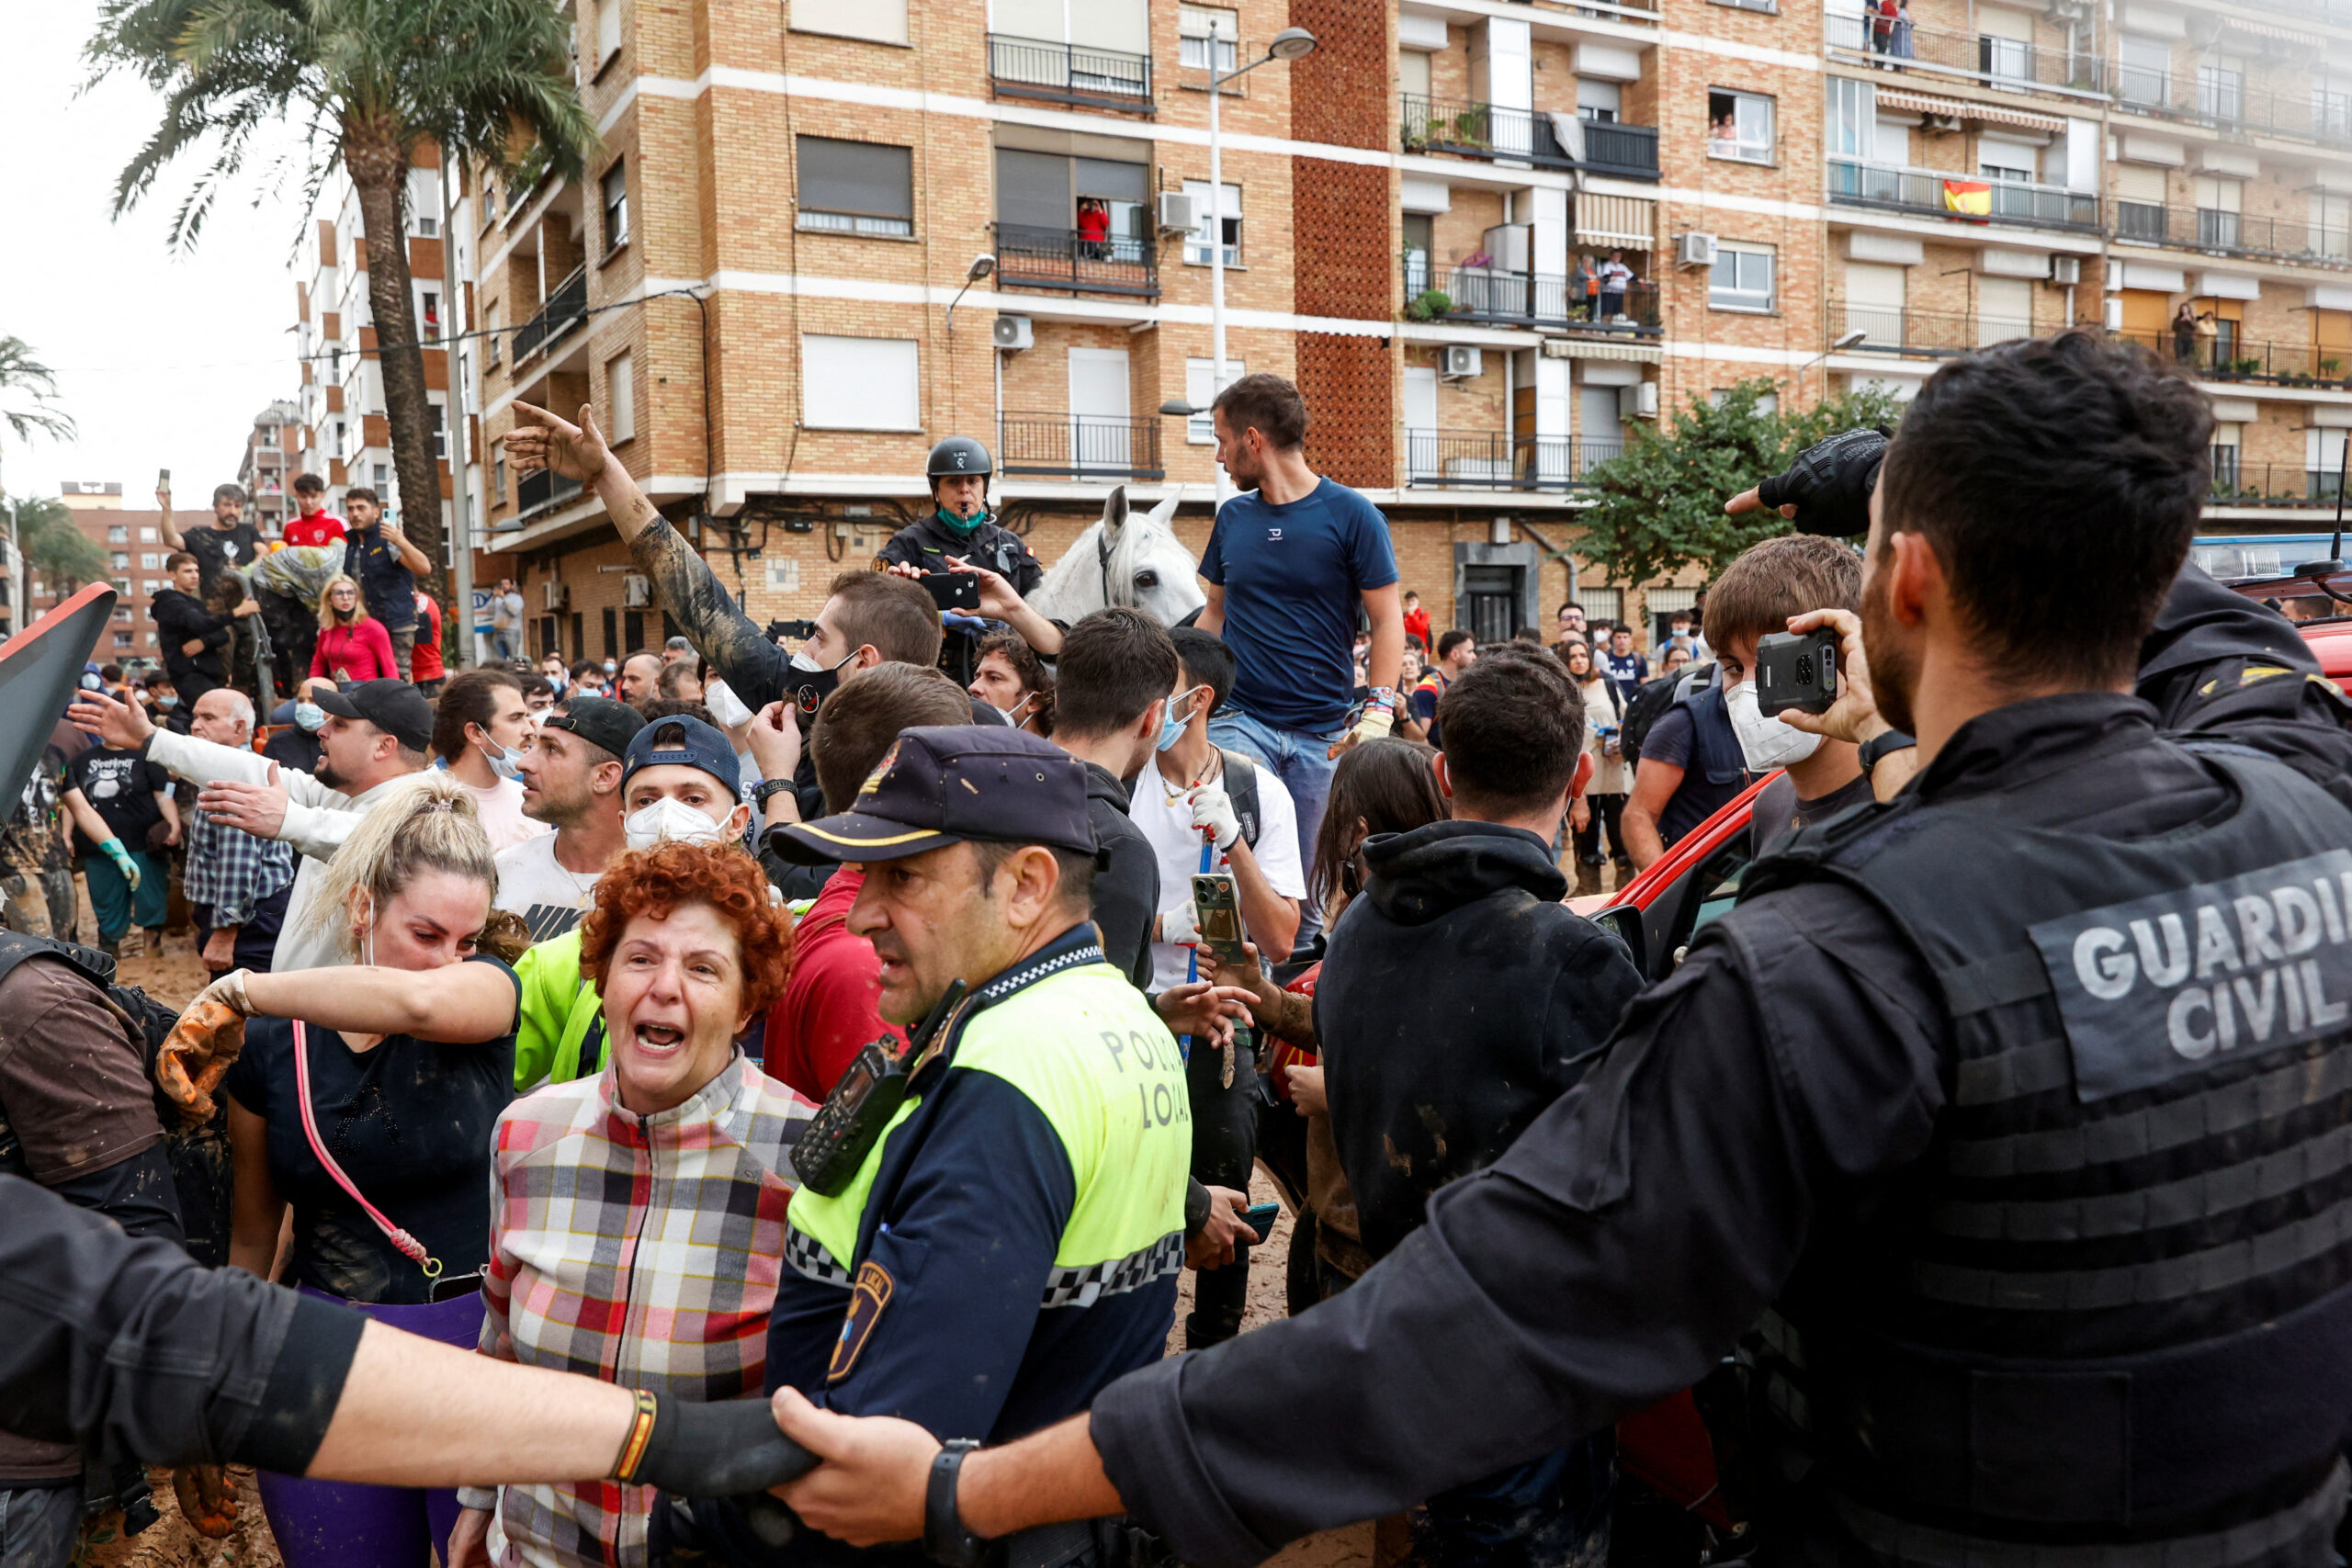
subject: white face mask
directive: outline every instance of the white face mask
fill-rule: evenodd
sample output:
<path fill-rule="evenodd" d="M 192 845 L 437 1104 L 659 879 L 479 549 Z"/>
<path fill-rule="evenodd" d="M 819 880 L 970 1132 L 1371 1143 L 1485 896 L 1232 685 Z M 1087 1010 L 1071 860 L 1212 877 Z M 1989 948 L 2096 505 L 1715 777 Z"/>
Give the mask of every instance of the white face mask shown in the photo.
<path fill-rule="evenodd" d="M 1786 725 L 1777 716 L 1761 714 L 1753 680 L 1727 688 L 1724 701 L 1747 768 L 1759 773 L 1804 761 L 1817 750 L 1824 737 Z"/>
<path fill-rule="evenodd" d="M 627 816 L 624 826 L 627 847 L 632 851 L 649 848 L 664 840 L 716 844 L 724 840 L 724 825 L 697 808 L 673 798 L 662 797 Z"/>
<path fill-rule="evenodd" d="M 730 729 L 749 721 L 754 715 L 731 690 L 723 680 L 714 679 L 705 687 L 704 703 L 718 728 Z"/>

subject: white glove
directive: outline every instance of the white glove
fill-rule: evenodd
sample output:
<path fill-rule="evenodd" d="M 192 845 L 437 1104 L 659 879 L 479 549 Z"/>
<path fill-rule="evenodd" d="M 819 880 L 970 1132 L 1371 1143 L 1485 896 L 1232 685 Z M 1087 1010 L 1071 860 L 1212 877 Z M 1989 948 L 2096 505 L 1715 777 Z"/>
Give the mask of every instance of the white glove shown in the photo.
<path fill-rule="evenodd" d="M 1221 852 L 1228 851 L 1240 834 L 1240 826 L 1228 794 L 1218 785 L 1213 784 L 1197 786 L 1188 796 L 1193 809 L 1193 827 L 1212 831 L 1216 848 Z"/>
<path fill-rule="evenodd" d="M 240 966 L 230 971 L 213 981 L 190 1001 L 190 1009 L 208 1001 L 220 1003 L 242 1018 L 255 1017 L 255 1010 L 247 997 L 246 980 L 250 971 Z"/>
<path fill-rule="evenodd" d="M 1160 918 L 1161 940 L 1176 946 L 1198 946 L 1202 938 L 1196 910 L 1191 900 L 1162 912 Z"/>

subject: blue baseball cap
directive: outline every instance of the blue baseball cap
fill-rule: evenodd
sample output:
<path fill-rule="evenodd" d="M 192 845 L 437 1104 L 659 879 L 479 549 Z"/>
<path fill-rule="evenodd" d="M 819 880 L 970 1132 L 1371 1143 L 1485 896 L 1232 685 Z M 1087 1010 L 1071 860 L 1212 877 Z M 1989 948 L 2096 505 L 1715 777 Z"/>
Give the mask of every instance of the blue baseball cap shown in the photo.
<path fill-rule="evenodd" d="M 685 715 L 675 715 L 647 721 L 628 742 L 624 759 L 623 792 L 637 773 L 647 766 L 683 765 L 704 771 L 724 784 L 730 796 L 740 793 L 741 763 L 726 736 L 712 725 Z M 675 736 L 667 744 L 662 738 Z"/>
<path fill-rule="evenodd" d="M 764 842 L 786 858 L 807 864 L 888 861 L 967 840 L 1047 845 L 1091 854 L 1098 848 L 1087 810 L 1087 775 L 1084 764 L 1042 738 L 999 725 L 913 727 L 902 730 L 880 763 L 862 784 L 850 810 L 809 822 L 772 828 Z"/>

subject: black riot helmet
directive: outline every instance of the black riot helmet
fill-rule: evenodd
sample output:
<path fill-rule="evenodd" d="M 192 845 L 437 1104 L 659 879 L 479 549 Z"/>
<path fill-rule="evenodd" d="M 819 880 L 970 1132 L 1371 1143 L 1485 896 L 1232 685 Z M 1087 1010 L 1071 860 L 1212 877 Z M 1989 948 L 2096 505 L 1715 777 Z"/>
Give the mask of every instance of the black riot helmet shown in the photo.
<path fill-rule="evenodd" d="M 931 448 L 926 464 L 927 478 L 933 480 L 944 478 L 977 475 L 985 479 L 993 474 L 993 464 L 988 448 L 977 439 L 963 435 L 950 435 L 941 440 Z"/>

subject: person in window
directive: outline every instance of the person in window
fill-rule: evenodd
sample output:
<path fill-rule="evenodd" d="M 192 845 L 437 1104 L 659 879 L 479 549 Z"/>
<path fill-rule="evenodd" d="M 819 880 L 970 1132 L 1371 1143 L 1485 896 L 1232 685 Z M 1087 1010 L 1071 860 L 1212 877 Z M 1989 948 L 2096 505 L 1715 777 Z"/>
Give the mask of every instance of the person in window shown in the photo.
<path fill-rule="evenodd" d="M 231 1264 L 272 1278 L 288 1207 L 293 1215 L 283 1282 L 400 1328 L 456 1346 L 473 1347 L 483 1321 L 478 1277 L 488 1257 L 492 1137 L 511 1090 L 518 986 L 503 962 L 477 951 L 497 878 L 488 841 L 466 789 L 447 773 L 426 772 L 358 825 L 330 864 L 313 908 L 347 963 L 331 971 L 232 972 L 198 996 L 247 1020 L 243 1048 L 225 1077 L 234 1180 Z M 455 1491 L 336 1484 L 266 1472 L 258 1478 L 265 1509 L 287 1568 L 413 1568 L 456 1525 Z M 471 964 L 490 969 L 498 984 L 470 988 L 447 976 L 423 986 L 416 976 Z"/>
<path fill-rule="evenodd" d="M 1109 242 L 1111 220 L 1107 203 L 1098 197 L 1081 197 L 1077 203 L 1077 228 L 1082 254 L 1090 259 L 1106 260 L 1110 254 Z"/>
<path fill-rule="evenodd" d="M 388 631 L 368 614 L 358 583 L 347 574 L 339 574 L 329 581 L 318 602 L 319 633 L 308 673 L 313 677 L 329 676 L 339 683 L 402 679 Z"/>
<path fill-rule="evenodd" d="M 1733 114 L 1727 111 L 1713 119 L 1710 126 L 1708 152 L 1710 156 L 1719 158 L 1736 158 L 1739 154 L 1738 139 Z"/>

